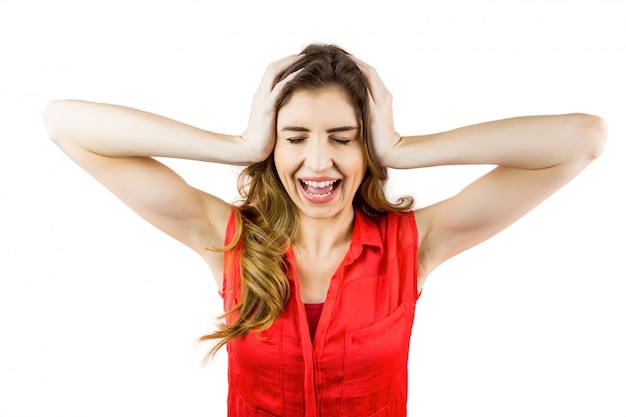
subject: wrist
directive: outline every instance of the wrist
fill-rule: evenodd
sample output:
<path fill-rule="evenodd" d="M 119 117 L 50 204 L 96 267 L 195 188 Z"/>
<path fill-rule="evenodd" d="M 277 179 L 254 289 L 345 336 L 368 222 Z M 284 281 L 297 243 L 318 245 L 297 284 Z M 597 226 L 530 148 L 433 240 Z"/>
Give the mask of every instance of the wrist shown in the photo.
<path fill-rule="evenodd" d="M 400 160 L 399 156 L 401 155 L 401 149 L 404 138 L 399 133 L 395 132 L 392 140 L 388 141 L 388 144 L 386 148 L 380 152 L 375 153 L 376 159 L 378 163 L 381 167 L 394 168 L 399 168 L 398 164 Z"/>
<path fill-rule="evenodd" d="M 267 159 L 271 154 L 273 150 L 273 142 L 268 141 L 264 144 L 255 143 L 246 139 L 247 131 L 236 137 L 236 139 L 239 145 L 237 151 L 242 163 L 245 164 L 251 164 L 261 162 Z"/>

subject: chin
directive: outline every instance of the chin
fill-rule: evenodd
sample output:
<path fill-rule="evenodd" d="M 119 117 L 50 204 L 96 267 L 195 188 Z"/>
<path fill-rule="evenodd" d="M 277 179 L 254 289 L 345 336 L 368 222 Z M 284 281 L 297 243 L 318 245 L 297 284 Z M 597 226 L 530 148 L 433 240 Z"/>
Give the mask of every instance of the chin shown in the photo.
<path fill-rule="evenodd" d="M 353 209 L 352 204 L 346 206 L 340 207 L 310 207 L 298 208 L 298 211 L 301 217 L 306 217 L 317 220 L 330 220 L 344 213 L 348 210 L 352 211 Z"/>

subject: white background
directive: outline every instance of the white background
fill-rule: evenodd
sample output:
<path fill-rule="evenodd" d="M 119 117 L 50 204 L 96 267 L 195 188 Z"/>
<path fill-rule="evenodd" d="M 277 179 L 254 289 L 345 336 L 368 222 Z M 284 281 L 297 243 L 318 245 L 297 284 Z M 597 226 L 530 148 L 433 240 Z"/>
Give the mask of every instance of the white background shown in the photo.
<path fill-rule="evenodd" d="M 509 1 L 492 2 L 310 1 L 58 1 L 0 0 L 0 417 L 225 416 L 226 353 L 204 367 L 200 363 L 209 346 L 195 340 L 212 329 L 222 304 L 209 271 L 198 256 L 144 222 L 70 161 L 46 137 L 41 117 L 46 102 L 60 97 L 119 103 L 148 110 L 215 131 L 238 134 L 245 128 L 251 99 L 266 65 L 313 42 L 336 43 L 375 66 L 394 97 L 396 128 L 403 134 L 427 133 L 509 116 L 548 113 L 585 112 L 602 115 L 610 125 L 609 141 L 602 157 L 539 208 L 492 240 L 455 258 L 431 275 L 418 304 L 410 354 L 410 416 L 626 416 L 626 255 L 624 134 L 626 33 L 624 1 Z M 451 196 L 487 167 L 446 167 L 393 173 L 390 194 L 412 193 L 420 206 Z M 235 195 L 236 169 L 202 163 L 166 160 L 192 184 L 232 201 Z"/>

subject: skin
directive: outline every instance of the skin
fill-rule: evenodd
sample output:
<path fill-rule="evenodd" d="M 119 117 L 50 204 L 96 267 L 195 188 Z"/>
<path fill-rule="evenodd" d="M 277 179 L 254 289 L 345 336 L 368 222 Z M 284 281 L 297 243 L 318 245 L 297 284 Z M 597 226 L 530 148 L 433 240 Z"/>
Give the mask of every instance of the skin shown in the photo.
<path fill-rule="evenodd" d="M 231 206 L 213 195 L 189 186 L 173 171 L 151 157 L 162 156 L 238 165 L 244 165 L 263 160 L 273 151 L 282 180 L 299 209 L 303 222 L 298 241 L 294 245 L 299 277 L 305 283 L 301 295 L 304 302 L 323 302 L 330 278 L 349 246 L 353 212 L 348 202 L 361 173 L 356 150 L 357 138 L 347 145 L 337 145 L 327 131 L 336 125 L 351 126 L 358 122 L 341 92 L 329 90 L 313 93 L 296 93 L 279 114 L 275 115 L 274 104 L 285 82 L 275 83 L 278 78 L 299 56 L 290 56 L 269 65 L 254 97 L 248 127 L 242 135 L 218 134 L 135 109 L 107 104 L 76 101 L 56 101 L 49 104 L 44 115 L 49 136 L 64 152 L 150 223 L 187 245 L 203 257 L 213 272 L 218 288 L 222 288 L 223 254 L 205 248 L 222 246 Z M 401 169 L 460 164 L 492 164 L 495 168 L 452 197 L 414 212 L 419 232 L 419 288 L 436 267 L 446 260 L 494 235 L 514 222 L 573 178 L 602 152 L 606 138 L 606 125 L 600 117 L 583 114 L 522 117 L 489 122 L 429 135 L 400 135 L 394 128 L 391 96 L 373 67 L 355 59 L 368 81 L 370 94 L 370 128 L 374 153 L 380 165 Z M 301 176 L 342 178 L 341 193 L 326 206 L 316 205 L 303 199 L 296 180 Z M 295 144 L 287 140 L 304 132 L 282 131 L 285 126 L 305 127 L 309 130 L 303 142 Z M 340 159 L 345 153 L 357 166 L 348 168 Z M 321 269 L 307 270 L 305 265 L 331 265 Z M 333 108 L 336 112 L 326 113 L 323 108 Z"/>
<path fill-rule="evenodd" d="M 360 120 L 343 90 L 333 87 L 320 90 L 296 92 L 277 114 L 277 137 L 274 153 L 276 168 L 283 185 L 298 208 L 301 226 L 301 238 L 294 242 L 294 250 L 303 301 L 315 303 L 323 302 L 332 276 L 349 248 L 354 214 L 352 202 L 365 173 L 366 166 Z M 330 200 L 314 198 L 306 195 L 301 180 L 309 180 L 319 182 L 333 180 L 337 182 Z"/>

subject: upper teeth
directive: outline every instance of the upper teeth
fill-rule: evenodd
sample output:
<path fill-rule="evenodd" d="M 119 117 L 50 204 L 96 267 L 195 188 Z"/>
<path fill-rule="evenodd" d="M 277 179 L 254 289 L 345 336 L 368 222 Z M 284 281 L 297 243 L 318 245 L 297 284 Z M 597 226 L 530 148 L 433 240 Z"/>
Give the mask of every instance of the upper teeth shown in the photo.
<path fill-rule="evenodd" d="M 319 188 L 327 187 L 335 183 L 338 180 L 328 181 L 320 181 L 322 182 L 315 181 L 310 181 L 302 180 L 302 182 L 308 186 L 312 187 Z"/>

